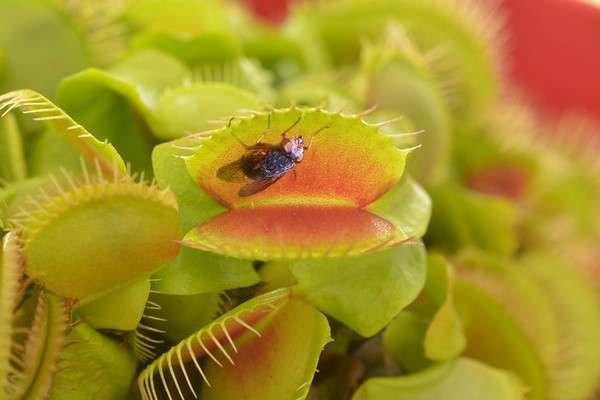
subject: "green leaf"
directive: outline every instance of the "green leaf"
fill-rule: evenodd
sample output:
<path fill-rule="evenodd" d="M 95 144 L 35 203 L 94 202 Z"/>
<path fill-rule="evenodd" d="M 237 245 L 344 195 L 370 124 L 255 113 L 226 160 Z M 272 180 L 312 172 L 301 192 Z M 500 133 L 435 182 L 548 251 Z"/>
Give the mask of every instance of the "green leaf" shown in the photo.
<path fill-rule="evenodd" d="M 426 268 L 425 252 L 422 244 L 416 243 L 392 248 L 379 252 L 356 257 L 346 257 L 310 260 L 301 260 L 290 262 L 290 269 L 298 282 L 298 290 L 301 296 L 321 310 L 366 337 L 374 335 L 390 322 L 400 311 L 414 300 L 425 284 Z"/>
<path fill-rule="evenodd" d="M 397 365 L 406 370 L 414 372 L 420 370 L 436 361 L 445 361 L 457 356 L 465 349 L 466 341 L 461 321 L 454 303 L 454 272 L 445 259 L 438 255 L 429 255 L 427 262 L 428 268 L 425 286 L 418 299 L 409 307 L 409 311 L 403 312 L 390 323 L 384 332 L 383 339 L 384 348 L 386 352 Z"/>
<path fill-rule="evenodd" d="M 99 399 L 126 400 L 131 398 L 131 385 L 134 379 L 136 371 L 136 360 L 125 345 L 100 334 L 85 323 L 78 323 L 70 332 L 66 339 L 68 345 L 61 353 L 57 371 L 53 377 L 53 383 L 49 398 L 59 400 L 85 400 L 95 398 Z"/>
<path fill-rule="evenodd" d="M 122 94 L 132 96 L 128 99 L 138 106 L 145 106 L 152 107 L 160 94 L 167 88 L 180 85 L 183 80 L 189 76 L 189 69 L 180 61 L 168 55 L 156 50 L 150 49 L 134 53 L 111 67 L 100 83 L 113 83 Z M 97 71 L 93 69 L 88 71 Z"/>
<path fill-rule="evenodd" d="M 514 204 L 502 198 L 490 196 L 471 191 L 451 183 L 444 183 L 428 188 L 433 204 L 433 210 L 426 241 L 443 249 L 454 251 L 466 246 L 473 246 L 505 256 L 511 255 L 517 248 L 516 224 L 517 220 L 517 210 Z"/>
<path fill-rule="evenodd" d="M 219 292 L 230 289 L 252 286 L 260 281 L 259 277 L 254 269 L 251 261 L 222 256 L 217 254 L 189 248 L 182 248 L 178 256 L 153 276 L 158 280 L 154 284 L 155 289 L 164 294 L 185 295 Z"/>
<path fill-rule="evenodd" d="M 51 128 L 47 128 L 38 134 L 26 141 L 28 174 L 32 177 L 41 177 L 46 178 L 51 174 L 59 174 L 63 168 L 69 171 L 77 171 L 81 169 L 81 155 L 62 137 L 55 134 Z"/>
<path fill-rule="evenodd" d="M 517 378 L 506 372 L 467 358 L 462 358 L 457 360 L 438 365 L 416 374 L 399 377 L 371 378 L 360 387 L 352 399 L 357 400 L 430 400 L 449 399 L 472 400 L 525 400 L 525 390 Z"/>
<path fill-rule="evenodd" d="M 203 293 L 191 295 L 169 295 L 160 293 L 153 293 L 152 301 L 159 305 L 161 309 L 154 314 L 165 321 L 155 321 L 152 323 L 147 320 L 143 323 L 157 326 L 162 330 L 166 331 L 164 337 L 175 344 L 186 338 L 204 326 L 209 324 L 221 311 L 222 301 L 219 293 Z"/>
<path fill-rule="evenodd" d="M 272 261 L 266 263 L 260 267 L 259 272 L 261 283 L 261 291 L 266 292 L 282 288 L 294 286 L 297 282 L 293 274 L 291 273 L 288 262 L 280 261 Z"/>
<path fill-rule="evenodd" d="M 127 331 L 134 330 L 138 324 L 142 316 L 150 290 L 150 283 L 148 279 L 144 279 L 113 291 L 81 307 L 76 311 L 77 315 L 93 328 L 98 329 L 110 329 Z"/>
<path fill-rule="evenodd" d="M 466 341 L 461 322 L 454 304 L 454 272 L 445 260 L 445 259 L 439 256 L 432 256 L 428 258 L 428 276 L 424 291 L 434 298 L 434 292 L 442 293 L 442 301 L 438 304 L 438 308 L 433 317 L 427 329 L 424 340 L 425 355 L 431 360 L 440 361 L 444 361 L 455 357 L 465 349 Z"/>
<path fill-rule="evenodd" d="M 395 185 L 386 193 L 366 208 L 369 211 L 381 217 L 394 224 L 398 229 L 402 231 L 405 237 L 420 238 L 425 234 L 431 217 L 431 199 L 425 190 L 409 176 L 405 175 L 400 182 Z"/>
<path fill-rule="evenodd" d="M 406 372 L 417 372 L 433 364 L 431 360 L 427 359 L 425 355 L 424 344 L 424 338 L 428 328 L 429 320 L 425 317 L 414 312 L 405 310 L 401 312 L 389 323 L 384 332 L 382 337 L 385 353 L 391 360 L 396 365 Z"/>
<path fill-rule="evenodd" d="M 187 171 L 184 158 L 190 155 L 196 147 L 200 145 L 200 141 L 196 138 L 182 138 L 173 141 L 161 144 L 155 147 L 152 154 L 152 159 L 154 174 L 160 187 L 164 189 L 168 188 L 172 191 L 176 198 L 180 209 L 182 230 L 187 231 L 193 227 L 227 210 L 197 185 Z"/>

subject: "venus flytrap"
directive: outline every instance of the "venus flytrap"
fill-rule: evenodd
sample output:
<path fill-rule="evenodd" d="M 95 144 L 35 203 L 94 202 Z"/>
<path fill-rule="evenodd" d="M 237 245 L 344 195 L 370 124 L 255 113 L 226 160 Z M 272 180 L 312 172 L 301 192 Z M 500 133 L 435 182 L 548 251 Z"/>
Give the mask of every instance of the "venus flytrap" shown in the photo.
<path fill-rule="evenodd" d="M 153 48 L 174 56 L 193 68 L 200 68 L 206 65 L 234 62 L 243 56 L 259 61 L 261 65 L 273 73 L 278 81 L 282 78 L 294 75 L 304 68 L 315 69 L 322 64 L 323 54 L 315 50 L 314 45 L 306 39 L 304 30 L 300 35 L 271 27 L 254 19 L 238 3 L 226 1 L 210 1 L 200 5 L 192 1 L 183 1 L 178 4 L 179 12 L 165 12 L 163 5 L 156 1 L 139 0 L 132 2 L 125 17 L 135 31 L 131 44 L 137 49 Z"/>
<path fill-rule="evenodd" d="M 6 231 L 10 230 L 11 226 L 9 222 L 10 216 L 17 212 L 19 206 L 30 194 L 35 193 L 39 186 L 45 182 L 44 178 L 39 177 L 35 178 L 30 178 L 19 182 L 3 184 L 0 185 L 0 226 Z"/>
<path fill-rule="evenodd" d="M 411 0 L 396 1 L 378 0 L 374 2 L 361 0 L 346 1 L 342 0 L 297 8 L 292 14 L 290 24 L 307 24 L 323 42 L 328 52 L 337 64 L 351 64 L 357 61 L 362 39 L 380 37 L 388 22 L 393 21 L 403 25 L 427 58 L 434 62 L 434 67 L 452 98 L 451 107 L 456 114 L 462 116 L 476 116 L 478 110 L 485 110 L 495 99 L 498 89 L 498 71 L 502 63 L 502 22 L 495 13 L 492 2 L 448 1 L 429 0 L 424 2 Z"/>
<path fill-rule="evenodd" d="M 575 237 L 594 237 L 597 233 L 598 211 L 594 205 L 598 190 L 596 174 L 598 167 L 594 158 L 588 155 L 595 150 L 595 142 L 591 140 L 585 145 L 576 143 L 582 138 L 590 138 L 590 130 L 580 123 L 569 122 L 555 126 L 544 123 L 519 102 L 515 104 L 500 104 L 498 115 L 487 116 L 481 123 L 458 132 L 457 137 L 463 144 L 457 148 L 455 157 L 461 179 L 474 190 L 502 196 L 536 211 L 532 213 L 526 212 L 524 216 L 527 221 L 525 241 L 532 243 L 551 242 L 558 245 Z M 476 141 L 481 148 L 480 152 L 469 151 Z M 569 130 L 569 137 L 564 132 L 564 128 Z M 507 177 L 514 177 L 509 181 L 507 185 Z M 496 187 L 496 193 L 490 192 Z"/>
<path fill-rule="evenodd" d="M 46 332 L 48 324 L 48 309 L 47 304 L 42 297 L 42 292 L 38 290 L 32 295 L 25 298 L 15 315 L 13 326 L 14 333 L 20 332 L 18 335 L 13 335 L 13 346 L 17 347 L 21 346 L 24 350 L 21 354 L 13 356 L 11 362 L 11 366 L 16 369 L 9 375 L 10 379 L 5 388 L 5 391 L 9 398 L 22 398 L 33 382 L 34 382 L 41 358 L 44 353 L 46 342 Z M 64 344 L 59 343 L 59 347 Z"/>
<path fill-rule="evenodd" d="M 401 25 L 389 23 L 384 38 L 381 42 L 364 45 L 361 51 L 360 71 L 354 85 L 359 97 L 367 104 L 378 104 L 382 109 L 398 111 L 425 133 L 418 138 L 424 146 L 422 151 L 411 156 L 410 171 L 423 183 L 442 179 L 449 169 L 451 117 L 448 108 L 448 100 L 442 89 L 441 78 L 431 66 L 431 63 L 412 41 Z"/>
<path fill-rule="evenodd" d="M 36 289 L 33 299 L 34 309 L 17 313 L 25 321 L 31 318 L 31 325 L 24 327 L 25 340 L 18 342 L 17 371 L 5 386 L 14 398 L 45 398 L 51 389 L 54 376 L 64 376 L 68 384 L 71 374 L 76 372 L 55 373 L 60 362 L 65 360 L 69 351 L 63 349 L 72 309 L 65 307 L 64 302 L 46 290 L 52 291 L 86 305 L 76 311 L 98 328 L 133 330 L 141 317 L 148 293 L 148 287 L 138 285 L 126 286 L 128 281 L 149 275 L 177 252 L 178 246 L 176 241 L 180 236 L 177 206 L 170 193 L 130 176 L 126 171 L 122 160 L 111 145 L 96 139 L 61 110 L 43 97 L 31 91 L 19 91 L 2 97 L 2 107 L 5 114 L 15 109 L 22 109 L 25 114 L 33 114 L 35 120 L 46 122 L 56 133 L 61 134 L 82 156 L 80 174 L 64 171 L 59 178 L 51 175 L 46 183 L 40 184 L 35 195 L 27 197 L 27 204 L 21 203 L 16 212 L 10 212 L 9 225 L 15 227 L 22 244 L 18 249 L 26 261 L 26 274 L 37 284 L 42 284 L 46 289 Z M 94 248 L 91 253 L 74 256 L 72 244 L 85 238 Z M 120 227 L 121 235 L 102 236 L 103 229 L 98 229 L 98 222 Z M 80 388 L 70 387 L 75 393 L 60 391 L 61 379 L 53 397 L 81 398 Z M 123 299 L 132 307 L 132 300 L 140 299 L 139 312 L 130 307 L 131 313 L 121 313 Z M 124 391 L 128 391 L 130 378 L 124 377 Z M 86 163 L 86 159 L 95 167 L 92 171 Z M 102 383 L 109 386 L 114 383 L 109 380 Z M 119 250 L 120 246 L 126 246 L 128 251 Z M 52 253 L 54 262 L 46 257 Z M 130 268 L 137 263 L 141 269 Z M 57 246 L 52 249 L 45 246 L 53 244 Z M 126 224 L 118 215 L 129 220 Z M 85 232 L 86 221 L 90 230 Z M 3 271 L 13 269 L 3 266 Z M 130 259 L 123 257 L 128 252 Z M 95 380 L 93 373 L 89 378 Z"/>
<path fill-rule="evenodd" d="M 491 363 L 487 355 L 490 351 L 489 344 L 494 343 L 498 346 L 509 346 L 515 350 L 513 356 L 504 358 L 495 355 L 492 364 L 515 371 L 531 389 L 531 396 L 538 398 L 560 398 L 559 393 L 564 393 L 565 398 L 578 398 L 559 377 L 571 369 L 564 361 L 567 354 L 559 349 L 565 348 L 594 347 L 593 340 L 585 339 L 578 340 L 577 344 L 564 342 L 573 336 L 561 334 L 561 330 L 572 317 L 574 309 L 561 314 L 552 304 L 555 300 L 548 281 L 541 281 L 526 270 L 523 266 L 497 254 L 471 250 L 464 250 L 454 257 L 462 289 L 457 301 L 461 303 L 462 315 L 468 326 L 466 330 L 467 344 L 467 354 Z M 494 301 L 500 305 L 506 315 L 495 320 L 486 315 L 480 314 L 483 310 L 475 306 L 475 301 L 493 308 Z M 564 274 L 562 279 L 569 281 L 579 281 L 577 274 L 569 273 L 562 269 L 551 277 L 560 281 L 559 275 Z M 484 332 L 488 332 L 486 336 L 488 344 L 474 339 Z M 585 376 L 588 367 L 581 367 L 574 374 Z M 510 330 L 506 321 L 501 322 L 508 317 L 516 324 Z M 435 232 L 440 225 L 435 219 L 431 229 Z M 597 318 L 586 317 L 591 324 L 596 324 Z M 579 293 L 588 293 L 591 288 L 580 288 Z M 589 383 L 583 383 L 578 386 L 583 392 Z M 585 313 L 588 307 L 580 307 L 577 312 Z M 480 327 L 476 328 L 470 320 L 477 320 Z M 539 263 L 535 266 L 545 271 L 543 263 Z M 578 365 L 592 365 L 588 362 L 582 362 Z M 538 315 L 536 319 L 531 319 L 530 315 Z M 475 287 L 484 292 L 478 294 Z M 571 354 L 583 354 L 575 350 Z M 467 317 L 471 313 L 478 316 Z M 570 295 L 571 299 L 580 296 Z"/>
<path fill-rule="evenodd" d="M 202 396 L 206 398 L 237 399 L 241 395 L 248 399 L 305 398 L 315 369 L 320 350 L 329 339 L 329 328 L 324 317 L 301 300 L 289 289 L 281 289 L 257 297 L 239 306 L 218 318 L 165 353 L 144 370 L 138 380 L 138 387 L 143 399 L 158 399 L 165 395 L 170 399 Z M 284 377 L 275 372 L 282 368 L 288 371 Z M 201 359 L 207 359 L 207 364 L 199 364 Z M 255 358 L 254 354 L 260 354 L 260 358 Z"/>
<path fill-rule="evenodd" d="M 240 56 L 232 60 L 200 63 L 192 65 L 192 82 L 217 82 L 226 83 L 245 90 L 254 94 L 262 104 L 268 104 L 272 103 L 274 98 L 277 94 L 272 85 L 273 77 L 270 72 L 262 67 L 260 63 L 252 59 Z"/>
<path fill-rule="evenodd" d="M 369 210 L 380 196 L 399 182 L 403 173 L 406 156 L 412 149 L 398 149 L 388 137 L 378 131 L 379 127 L 368 125 L 360 121 L 360 115 L 344 116 L 315 109 L 298 109 L 292 108 L 256 114 L 217 131 L 198 137 L 197 152 L 192 149 L 186 163 L 189 171 L 205 192 L 227 207 L 228 211 L 204 222 L 185 236 L 184 243 L 189 246 L 231 256 L 263 260 L 320 257 L 350 256 L 391 246 L 416 237 L 412 235 L 413 225 L 396 226 L 385 219 L 387 214 L 396 215 L 404 211 L 404 205 L 381 209 L 381 216 Z M 304 135 L 306 143 L 313 141 L 314 148 L 309 148 L 305 159 L 295 168 L 296 178 L 293 173 L 288 174 L 266 191 L 246 198 L 237 196 L 241 184 L 220 181 L 216 176 L 217 169 L 243 155 L 245 150 L 240 143 L 253 143 L 257 141 L 274 141 L 295 122 L 300 121 L 290 135 Z M 421 227 L 426 225 L 429 216 L 426 205 L 419 219 L 415 219 L 416 231 L 422 233 Z M 415 193 L 414 201 L 429 201 Z M 319 238 L 308 235 L 318 227 Z M 220 247 L 226 236 L 230 244 Z M 351 170 L 350 165 L 356 165 L 359 169 Z M 284 206 L 293 206 L 287 213 Z M 338 186 L 340 178 L 346 183 Z M 273 225 L 266 223 L 269 219 L 273 219 Z"/>
<path fill-rule="evenodd" d="M 392 140 L 378 131 L 379 127 L 361 122 L 358 116 L 345 116 L 316 109 L 292 108 L 255 115 L 199 139 L 198 149 L 186 161 L 189 171 L 205 192 L 210 193 L 230 210 L 205 221 L 186 235 L 183 242 L 187 246 L 240 258 L 286 261 L 303 297 L 320 309 L 366 336 L 373 335 L 416 296 L 424 281 L 424 262 L 420 246 L 401 246 L 405 241 L 415 240 L 423 234 L 429 217 L 430 205 L 427 195 L 410 179 L 401 179 L 406 151 L 395 147 Z M 243 154 L 244 148 L 240 143 L 273 140 L 290 126 L 295 126 L 289 135 L 303 135 L 309 143 L 306 156 L 293 171 L 267 190 L 245 198 L 236 196 L 241 184 L 220 181 L 215 175 L 218 168 Z M 371 300 L 374 308 L 370 309 L 367 302 L 357 301 L 354 285 L 365 280 L 368 275 L 373 286 L 363 291 Z M 386 303 L 386 310 L 380 314 L 376 307 Z M 347 282 L 336 279 L 341 274 L 347 275 Z"/>
<path fill-rule="evenodd" d="M 78 179 L 66 173 L 64 185 L 57 182 L 54 193 L 41 192 L 39 198 L 32 200 L 32 208 L 15 217 L 12 222 L 17 226 L 24 241 L 24 252 L 27 259 L 27 274 L 43 283 L 45 287 L 63 296 L 87 302 L 115 288 L 115 284 L 123 286 L 155 271 L 168 260 L 177 254 L 178 246 L 175 241 L 180 237 L 176 205 L 170 193 L 134 180 L 127 176 L 107 180 L 101 176 L 93 177 L 84 168 L 83 177 Z M 88 242 L 90 253 L 73 253 L 72 243 L 83 241 Z M 97 229 L 102 225 L 107 226 L 119 226 L 118 230 Z M 104 274 L 90 279 L 99 270 Z"/>
<path fill-rule="evenodd" d="M 0 52 L 6 57 L 0 85 L 11 87 L 27 78 L 48 95 L 60 75 L 76 66 L 81 47 L 86 53 L 80 67 L 110 63 L 69 76 L 57 89 L 57 106 L 39 93 L 22 89 L 0 97 L 0 155 L 10 155 L 0 161 L 0 204 L 6 245 L 0 257 L 0 393 L 9 399 L 150 399 L 291 400 L 492 399 L 588 400 L 598 385 L 598 303 L 591 285 L 559 261 L 571 264 L 592 252 L 597 234 L 597 184 L 590 161 L 571 162 L 559 149 L 534 140 L 516 141 L 514 133 L 542 131 L 539 124 L 514 122 L 517 114 L 495 104 L 502 79 L 502 38 L 487 2 L 427 0 L 340 0 L 298 6 L 282 27 L 265 26 L 228 1 L 176 0 L 168 9 L 158 0 L 44 3 L 40 0 L 0 4 L 0 19 L 27 16 L 29 21 L 46 21 L 47 35 L 30 44 L 15 35 L 7 48 L 4 32 L 20 33 L 30 25 L 0 24 Z M 246 169 L 233 180 L 222 169 L 249 154 L 256 143 L 262 149 L 303 152 L 286 173 L 259 190 L 249 190 L 261 177 Z M 19 60 L 41 43 L 52 43 L 65 68 L 39 72 L 45 58 Z M 502 185 L 504 169 L 517 172 L 517 181 Z"/>
<path fill-rule="evenodd" d="M 3 239 L 0 254 L 1 271 L 0 286 L 1 284 L 0 310 L 0 390 L 3 395 L 8 395 L 13 390 L 10 385 L 10 380 L 12 376 L 18 379 L 18 372 L 11 361 L 13 357 L 14 323 L 14 310 L 21 300 L 22 292 L 23 262 L 19 240 L 15 233 L 8 233 Z"/>
<path fill-rule="evenodd" d="M 202 191 L 212 194 L 213 199 L 204 196 L 209 204 L 217 200 L 232 209 L 214 217 L 191 213 L 201 227 L 219 218 L 228 218 L 230 213 L 242 213 L 237 217 L 237 234 L 244 234 L 244 241 L 232 241 L 236 231 L 227 232 L 226 236 L 230 242 L 227 246 L 213 246 L 205 233 L 197 234 L 195 229 L 183 241 L 188 245 L 227 256 L 256 259 L 284 259 L 298 283 L 293 290 L 281 289 L 278 293 L 288 293 L 307 316 L 317 313 L 305 300 L 367 336 L 373 335 L 416 296 L 424 281 L 424 261 L 422 245 L 417 244 L 401 246 L 402 242 L 422 235 L 429 216 L 429 200 L 416 183 L 408 179 L 399 180 L 402 175 L 402 163 L 394 165 L 381 152 L 387 152 L 392 159 L 402 161 L 406 154 L 372 126 L 353 118 L 311 109 L 290 109 L 261 113 L 240 122 L 234 120 L 223 129 L 186 139 L 188 145 L 162 145 L 166 156 L 179 148 L 193 177 L 197 177 Z M 244 152 L 238 141 L 256 140 L 267 126 L 266 134 L 259 140 L 271 140 L 301 116 L 298 127 L 310 141 L 310 134 L 324 124 L 332 127 L 321 142 L 313 141 L 306 153 L 320 151 L 323 164 L 336 145 L 354 149 L 357 160 L 371 168 L 378 168 L 387 175 L 377 177 L 377 183 L 346 169 L 354 162 L 340 162 L 323 171 L 323 176 L 311 175 L 324 184 L 315 186 L 321 192 L 313 193 L 302 186 L 302 174 L 312 173 L 310 168 L 319 168 L 319 162 L 296 170 L 297 180 L 281 181 L 288 189 L 281 194 L 271 191 L 267 197 L 260 193 L 248 199 L 250 207 L 246 206 L 231 193 L 238 185 L 217 180 L 211 172 L 227 161 L 218 151 Z M 202 329 L 195 336 L 201 339 L 197 344 L 188 338 L 148 366 L 140 381 L 140 391 L 149 398 L 159 398 L 161 393 L 173 398 L 198 393 L 192 378 L 185 373 L 186 358 L 181 356 L 185 344 L 190 357 L 197 352 L 193 348 L 200 348 L 219 366 L 224 364 L 203 341 Z M 237 390 L 243 390 L 248 398 L 290 397 L 295 393 L 300 400 L 307 395 L 312 372 L 294 388 L 281 380 L 272 383 L 266 390 L 254 393 L 255 383 L 211 385 L 211 363 L 205 375 L 201 366 L 198 371 L 208 387 L 203 392 L 203 396 L 235 399 Z M 291 201 L 290 212 L 304 216 L 302 223 L 310 230 L 324 216 L 331 223 L 339 225 L 340 230 L 318 231 L 321 239 L 329 242 L 329 248 L 305 241 L 307 237 L 289 228 L 302 226 L 284 223 L 286 216 L 282 206 Z M 237 356 L 243 364 L 247 362 L 243 350 L 234 358 L 226 349 L 229 344 L 237 355 L 238 339 L 225 326 L 220 340 L 213 331 L 214 321 L 206 331 L 215 348 L 221 350 L 226 360 L 233 362 Z M 369 220 L 382 220 L 380 226 L 397 224 L 396 232 L 391 231 L 388 238 L 358 246 L 344 234 L 349 233 L 370 236 Z M 271 358 L 269 347 L 283 345 L 293 337 L 277 338 L 255 338 L 264 365 L 281 362 Z M 370 186 L 360 185 L 364 192 L 353 192 L 350 187 L 336 192 L 331 185 L 336 169 L 353 183 L 356 179 Z M 352 282 L 364 281 L 368 275 L 374 286 L 364 293 L 374 305 L 370 310 L 364 307 L 367 303 L 356 300 Z M 214 372 L 219 381 L 225 382 L 240 373 L 245 367 L 236 364 Z M 344 229 L 344 224 L 351 223 L 355 228 L 357 222 L 343 217 L 347 214 L 363 216 L 364 231 Z M 174 187 L 175 195 L 183 201 L 192 188 L 189 181 L 183 181 Z M 254 217 L 274 218 L 282 231 L 272 231 Z M 368 147 L 377 143 L 387 145 L 369 158 Z M 368 200 L 378 193 L 385 192 L 382 186 L 394 188 L 381 197 L 381 202 Z M 168 335 L 169 317 L 165 319 L 160 330 Z M 341 273 L 347 275 L 347 286 L 335 278 Z M 262 335 L 262 331 L 247 321 L 248 329 Z M 395 305 L 380 313 L 378 307 L 391 302 Z M 236 308 L 220 317 L 217 322 L 236 313 Z M 291 319 L 278 329 L 291 329 Z M 277 241 L 275 246 L 268 244 L 272 234 Z M 162 153 L 155 153 L 155 162 L 163 159 Z M 157 301 L 156 314 L 163 310 L 163 306 Z M 361 311 L 357 317 L 353 311 L 357 306 Z M 155 380 L 163 385 L 159 388 L 153 387 Z M 332 295 L 337 299 L 333 304 L 328 300 Z M 311 161 L 308 155 L 301 166 Z M 254 381 L 262 379 L 254 373 Z M 323 256 L 332 260 L 328 265 Z M 292 241 L 285 236 L 295 235 Z M 315 275 L 314 268 L 322 271 Z M 249 302 L 257 301 L 268 293 Z M 226 157 L 236 158 L 235 153 Z M 364 203 L 364 211 L 359 208 Z"/>
<path fill-rule="evenodd" d="M 106 142 L 102 142 L 97 139 L 56 105 L 40 94 L 30 90 L 18 90 L 0 96 L 0 115 L 3 117 L 13 110 L 18 110 L 29 117 L 34 121 L 41 122 L 49 128 L 53 133 L 58 135 L 71 145 L 86 161 L 90 165 L 94 166 L 97 164 L 101 174 L 111 175 L 125 170 L 124 162 L 113 146 Z"/>
<path fill-rule="evenodd" d="M 42 290 L 37 290 L 33 300 L 36 305 L 31 325 L 27 331 L 26 339 L 22 345 L 21 371 L 17 373 L 14 380 L 9 382 L 9 390 L 15 399 L 36 399 L 46 397 L 51 387 L 54 374 L 57 369 L 57 365 L 64 347 L 69 326 L 69 316 L 70 310 L 64 299 Z"/>

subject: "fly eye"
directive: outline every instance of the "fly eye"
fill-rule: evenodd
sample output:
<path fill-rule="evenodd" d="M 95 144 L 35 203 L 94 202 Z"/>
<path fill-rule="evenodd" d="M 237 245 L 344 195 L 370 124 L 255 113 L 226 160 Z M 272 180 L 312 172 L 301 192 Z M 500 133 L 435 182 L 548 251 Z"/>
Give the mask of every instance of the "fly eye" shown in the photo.
<path fill-rule="evenodd" d="M 286 140 L 282 147 L 285 152 L 290 153 L 292 150 L 294 146 L 292 142 L 288 140 L 287 142 Z"/>

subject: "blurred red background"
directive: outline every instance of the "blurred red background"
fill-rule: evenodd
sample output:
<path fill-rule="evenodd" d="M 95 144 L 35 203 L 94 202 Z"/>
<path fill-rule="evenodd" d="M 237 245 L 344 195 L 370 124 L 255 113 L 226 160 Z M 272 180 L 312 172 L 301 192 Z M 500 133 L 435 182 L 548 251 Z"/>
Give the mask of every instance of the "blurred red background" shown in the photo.
<path fill-rule="evenodd" d="M 548 116 L 558 116 L 564 111 L 582 112 L 600 119 L 600 1 L 597 6 L 578 0 L 502 0 L 502 9 L 507 18 L 509 41 L 509 68 L 513 81 L 519 85 L 542 113 Z M 257 14 L 269 21 L 276 23 L 285 19 L 287 6 L 292 0 L 244 0 Z"/>

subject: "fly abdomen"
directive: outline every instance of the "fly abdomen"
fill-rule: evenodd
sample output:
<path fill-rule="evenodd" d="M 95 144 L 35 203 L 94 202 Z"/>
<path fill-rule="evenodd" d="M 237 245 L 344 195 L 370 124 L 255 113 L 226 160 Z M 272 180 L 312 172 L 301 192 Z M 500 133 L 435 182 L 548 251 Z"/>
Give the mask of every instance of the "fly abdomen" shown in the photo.
<path fill-rule="evenodd" d="M 283 174 L 291 170 L 295 166 L 295 162 L 290 158 L 288 154 L 281 150 L 277 149 L 274 149 L 268 153 L 264 160 L 261 164 L 259 170 L 260 170 L 261 178 L 268 178 L 278 176 Z"/>

